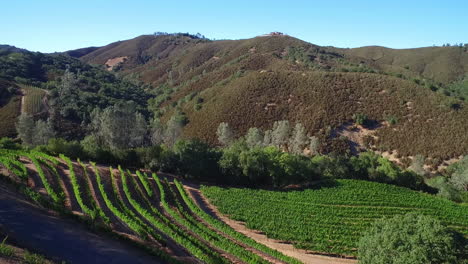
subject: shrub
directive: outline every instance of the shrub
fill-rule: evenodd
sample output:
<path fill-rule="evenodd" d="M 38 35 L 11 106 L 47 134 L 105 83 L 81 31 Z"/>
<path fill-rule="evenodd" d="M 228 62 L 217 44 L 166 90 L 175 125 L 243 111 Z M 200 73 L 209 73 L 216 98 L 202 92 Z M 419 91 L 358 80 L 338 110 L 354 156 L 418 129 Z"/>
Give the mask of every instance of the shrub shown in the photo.
<path fill-rule="evenodd" d="M 67 141 L 64 139 L 58 138 L 54 138 L 49 140 L 48 144 L 46 146 L 47 152 L 53 155 L 58 156 L 59 154 L 63 154 L 66 156 L 74 158 L 83 158 L 85 157 L 83 149 L 79 142 L 75 141 Z"/>
<path fill-rule="evenodd" d="M 179 174 L 187 178 L 206 179 L 215 179 L 219 174 L 218 161 L 220 157 L 220 153 L 216 150 L 212 148 L 207 144 L 198 140 L 178 140 L 174 147 L 174 157 L 176 160 L 176 169 Z"/>
<path fill-rule="evenodd" d="M 449 200 L 456 202 L 462 202 L 463 200 L 461 193 L 450 184 L 449 183 L 446 178 L 442 176 L 438 176 L 427 181 L 427 184 L 432 187 L 436 189 L 437 189 L 437 195 Z"/>
<path fill-rule="evenodd" d="M 390 219 L 383 219 L 378 221 L 364 234 L 359 243 L 358 259 L 360 264 L 403 264 L 410 263 L 414 264 L 449 263 L 460 263 L 463 257 L 463 249 L 466 245 L 464 238 L 445 227 L 439 221 L 428 216 L 413 214 L 395 216 Z"/>
<path fill-rule="evenodd" d="M 367 115 L 360 113 L 356 113 L 358 114 L 354 114 L 353 117 L 354 122 L 358 125 L 365 125 L 367 123 L 368 119 Z"/>
<path fill-rule="evenodd" d="M 43 256 L 26 251 L 24 255 L 24 263 L 27 264 L 43 264 L 47 263 L 47 261 Z"/>
<path fill-rule="evenodd" d="M 21 149 L 21 146 L 13 141 L 12 139 L 5 137 L 4 137 L 0 139 L 0 149 L 6 149 L 17 150 Z"/>
<path fill-rule="evenodd" d="M 12 257 L 14 255 L 14 251 L 13 248 L 5 244 L 6 241 L 8 237 L 5 237 L 0 245 L 0 256 L 5 257 Z"/>

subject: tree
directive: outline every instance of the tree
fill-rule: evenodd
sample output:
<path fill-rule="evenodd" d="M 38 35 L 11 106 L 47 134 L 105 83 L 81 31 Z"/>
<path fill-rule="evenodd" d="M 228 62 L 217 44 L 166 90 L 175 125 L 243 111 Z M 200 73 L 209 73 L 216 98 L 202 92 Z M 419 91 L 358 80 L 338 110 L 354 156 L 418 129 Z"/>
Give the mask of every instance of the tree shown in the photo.
<path fill-rule="evenodd" d="M 228 123 L 224 122 L 223 122 L 219 124 L 217 131 L 218 141 L 224 146 L 228 146 L 233 141 L 234 137 L 233 131 L 231 129 Z"/>
<path fill-rule="evenodd" d="M 360 240 L 358 255 L 359 263 L 364 264 L 404 264 L 408 263 L 417 264 L 461 263 L 463 256 L 463 248 L 466 243 L 462 235 L 458 235 L 444 226 L 436 219 L 427 216 L 411 213 L 413 214 L 399 215 L 389 219 L 385 218 L 376 222 L 363 236 Z"/>
<path fill-rule="evenodd" d="M 305 127 L 300 123 L 297 123 L 292 133 L 289 144 L 290 148 L 290 151 L 295 154 L 303 154 L 304 150 L 305 147 L 308 141 L 308 137 L 307 136 Z"/>
<path fill-rule="evenodd" d="M 264 134 L 263 141 L 263 146 L 271 146 L 272 144 L 272 131 L 270 130 L 266 130 Z"/>
<path fill-rule="evenodd" d="M 163 140 L 164 144 L 169 147 L 171 148 L 179 138 L 182 134 L 183 129 L 184 125 L 184 122 L 182 118 L 176 114 L 174 114 L 168 122 L 167 122 Z"/>
<path fill-rule="evenodd" d="M 310 155 L 318 155 L 319 153 L 319 151 L 320 143 L 318 138 L 314 136 L 312 136 L 311 138 L 310 136 L 310 141 L 309 145 Z"/>
<path fill-rule="evenodd" d="M 468 169 L 466 169 L 464 170 L 455 172 L 451 177 L 449 181 L 452 186 L 456 189 L 460 191 L 468 191 Z"/>
<path fill-rule="evenodd" d="M 78 81 L 75 74 L 69 70 L 68 66 L 61 79 L 61 82 L 58 88 L 59 88 L 59 94 L 60 98 L 66 97 L 71 95 L 75 89 Z"/>
<path fill-rule="evenodd" d="M 283 121 L 276 121 L 274 122 L 272 131 L 271 136 L 272 145 L 279 147 L 285 147 L 285 146 L 288 142 L 290 135 L 290 126 L 289 121 L 285 120 L 281 120 Z"/>
<path fill-rule="evenodd" d="M 18 121 L 16 124 L 16 129 L 19 137 L 22 141 L 23 144 L 27 146 L 31 146 L 34 144 L 33 139 L 35 124 L 33 119 L 32 116 L 31 116 L 27 114 L 23 113 L 19 116 Z"/>
<path fill-rule="evenodd" d="M 220 158 L 220 153 L 216 149 L 212 148 L 207 144 L 199 140 L 178 140 L 174 146 L 174 152 L 177 162 L 177 167 L 176 169 L 178 174 L 187 178 L 204 179 L 212 179 L 218 177 L 219 171 L 218 161 Z"/>
<path fill-rule="evenodd" d="M 164 138 L 164 134 L 165 130 L 163 125 L 158 118 L 154 118 L 150 125 L 151 131 L 151 136 L 150 134 L 151 139 L 151 143 L 154 145 L 159 145 L 163 142 Z"/>
<path fill-rule="evenodd" d="M 54 137 L 55 134 L 52 125 L 50 121 L 46 122 L 42 120 L 38 120 L 35 125 L 34 133 L 33 138 L 33 142 L 35 146 L 40 145 L 46 145 L 50 139 Z"/>
<path fill-rule="evenodd" d="M 91 115 L 91 122 L 90 126 L 97 141 L 113 150 L 132 148 L 142 146 L 145 142 L 147 131 L 147 126 L 146 121 L 142 115 L 136 111 L 134 103 L 122 103 L 107 108 L 103 110 L 97 109 L 94 110 Z"/>
<path fill-rule="evenodd" d="M 468 191 L 468 156 L 466 156 L 459 161 L 450 165 L 447 169 L 448 183 L 453 186 L 456 190 L 461 191 Z"/>
<path fill-rule="evenodd" d="M 131 147 L 136 147 L 143 146 L 147 139 L 148 127 L 147 123 L 144 117 L 141 113 L 136 112 L 135 115 L 134 127 L 131 130 L 131 141 L 130 143 Z"/>
<path fill-rule="evenodd" d="M 260 146 L 263 144 L 263 140 L 264 138 L 261 130 L 255 127 L 249 129 L 245 137 L 245 140 L 248 146 L 251 148 L 255 147 Z"/>
<path fill-rule="evenodd" d="M 423 176 L 427 173 L 426 172 L 424 169 L 425 157 L 419 154 L 413 158 L 411 166 L 408 168 L 413 171 L 417 174 L 421 176 Z"/>

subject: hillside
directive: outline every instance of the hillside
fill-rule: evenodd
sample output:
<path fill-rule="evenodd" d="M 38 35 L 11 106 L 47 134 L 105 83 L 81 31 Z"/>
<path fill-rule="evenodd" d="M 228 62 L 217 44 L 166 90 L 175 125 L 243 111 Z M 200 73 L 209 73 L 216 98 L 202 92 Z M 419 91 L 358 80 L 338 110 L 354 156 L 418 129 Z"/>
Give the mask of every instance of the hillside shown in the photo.
<path fill-rule="evenodd" d="M 457 81 L 465 76 L 468 72 L 468 51 L 466 47 L 460 47 L 456 46 L 450 47 L 430 47 L 411 49 L 393 49 L 376 46 L 365 47 L 350 49 L 342 49 L 340 50 L 346 57 L 355 61 L 362 60 L 373 67 L 386 72 L 400 73 L 412 77 L 420 77 L 433 80 L 439 83 L 448 84 Z"/>
<path fill-rule="evenodd" d="M 63 213 L 63 215 L 74 215 L 74 219 L 86 223 L 95 230 L 106 230 L 120 240 L 129 242 L 143 249 L 155 259 L 167 263 L 301 263 L 296 260 L 251 239 L 237 232 L 221 221 L 202 210 L 180 182 L 170 175 L 158 175 L 149 171 L 138 170 L 134 172 L 118 167 L 118 169 L 72 160 L 65 156 L 52 157 L 40 152 L 15 151 L 1 149 L 0 154 L 0 181 L 15 182 L 18 191 L 37 203 Z M 95 238 L 101 244 L 93 249 L 105 259 L 109 259 L 105 252 L 98 252 L 102 246 L 109 247 L 113 244 L 106 243 L 100 238 Z M 122 252 L 122 257 L 131 257 L 131 252 L 127 255 Z M 82 259 L 88 258 L 93 254 L 85 254 Z M 61 225 L 69 225 L 66 223 L 57 223 Z M 45 227 L 51 224 L 41 224 Z"/>
<path fill-rule="evenodd" d="M 102 65 L 120 75 L 138 79 L 154 87 L 149 92 L 155 97 L 149 101 L 148 108 L 165 122 L 174 112 L 184 112 L 189 121 L 185 129 L 186 136 L 202 138 L 213 144 L 217 144 L 215 132 L 219 122 L 228 122 L 240 137 L 251 127 L 271 128 L 274 121 L 286 119 L 293 123 L 302 122 L 310 135 L 320 136 L 323 152 L 343 151 L 346 147 L 335 131 L 351 121 L 354 114 L 365 114 L 377 125 L 364 147 L 397 153 L 402 156 L 412 156 L 419 154 L 434 158 L 436 163 L 465 154 L 468 150 L 466 103 L 462 97 L 449 96 L 431 88 L 432 83 L 438 87 L 447 87 L 466 74 L 468 62 L 465 49 L 457 47 L 439 47 L 408 50 L 394 50 L 377 47 L 368 47 L 356 49 L 341 49 L 317 46 L 288 36 L 266 36 L 249 39 L 212 41 L 185 35 L 170 35 L 154 36 L 149 35 L 114 43 L 91 52 L 80 58 L 85 62 Z"/>
<path fill-rule="evenodd" d="M 461 205 L 427 194 L 420 193 L 403 188 L 384 184 L 353 180 L 339 180 L 335 182 L 322 183 L 310 189 L 290 191 L 277 191 L 249 189 L 211 187 L 203 186 L 200 190 L 221 212 L 233 219 L 245 222 L 247 227 L 265 233 L 269 238 L 284 241 L 291 241 L 296 248 L 308 250 L 314 252 L 326 252 L 330 254 L 349 255 L 356 255 L 358 241 L 362 234 L 376 219 L 418 211 L 434 216 L 465 235 L 468 235 L 468 212 L 466 206 Z"/>
<path fill-rule="evenodd" d="M 82 126 L 82 122 L 88 122 L 92 111 L 96 107 L 104 108 L 117 103 L 132 101 L 136 104 L 135 108 L 145 114 L 148 96 L 140 84 L 118 78 L 113 74 L 99 68 L 89 65 L 67 55 L 59 54 L 45 54 L 28 51 L 9 46 L 0 46 L 0 115 L 3 121 L 0 131 L 0 137 L 8 136 L 13 138 L 16 134 L 14 123 L 22 108 L 26 113 L 33 114 L 38 118 L 36 114 L 40 112 L 42 118 L 51 117 L 58 135 L 70 139 L 79 139 L 83 137 L 86 127 Z M 24 100 L 24 106 L 20 105 Z M 25 100 L 20 99 L 25 96 Z"/>
<path fill-rule="evenodd" d="M 391 185 L 358 180 L 328 180 L 317 183 L 304 190 L 269 190 L 212 186 L 199 186 L 192 181 L 161 173 L 156 174 L 148 170 L 131 171 L 120 167 L 116 168 L 73 160 L 63 155 L 55 157 L 36 151 L 12 150 L 0 149 L 0 186 L 6 215 L 16 204 L 22 209 L 16 212 L 24 227 L 18 228 L 18 222 L 5 220 L 1 223 L 10 228 L 9 233 L 22 236 L 23 240 L 59 260 L 86 260 L 98 256 L 103 259 L 114 259 L 119 263 L 124 259 L 140 255 L 132 250 L 118 251 L 122 259 L 111 256 L 102 248 L 122 248 L 133 244 L 162 263 L 288 263 L 305 263 L 338 264 L 355 263 L 357 242 L 362 234 L 378 219 L 411 212 L 417 212 L 435 217 L 464 236 L 468 234 L 468 226 L 466 205 L 461 205 L 433 195 Z M 73 244 L 80 243 L 91 249 L 80 255 L 75 252 L 63 251 L 43 233 L 51 233 L 63 240 L 68 236 L 75 237 Z M 60 213 L 59 216 L 72 219 L 53 218 L 53 225 L 38 209 L 15 200 L 21 196 L 26 196 L 30 201 Z M 74 220 L 84 224 L 76 227 L 82 231 L 64 231 L 72 225 Z M 43 237 L 40 245 L 29 237 L 30 231 Z M 37 230 L 35 221 L 32 225 L 28 219 L 36 219 L 43 229 Z M 317 254 L 345 257 L 349 259 L 324 257 Z M 100 236 L 95 236 L 85 229 L 86 225 Z M 8 190 L 4 185 L 15 185 L 15 191 Z M 88 239 L 93 239 L 99 246 L 90 245 Z M 232 220 L 246 221 L 246 227 Z M 118 241 L 111 242 L 109 233 Z"/>

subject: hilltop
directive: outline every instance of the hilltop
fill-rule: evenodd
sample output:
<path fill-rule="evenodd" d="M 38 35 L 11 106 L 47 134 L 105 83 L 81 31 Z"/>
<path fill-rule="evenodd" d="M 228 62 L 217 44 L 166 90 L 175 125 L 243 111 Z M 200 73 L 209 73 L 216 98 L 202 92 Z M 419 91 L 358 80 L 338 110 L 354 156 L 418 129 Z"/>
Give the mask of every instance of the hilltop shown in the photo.
<path fill-rule="evenodd" d="M 468 54 L 465 47 L 436 47 L 402 50 L 396 50 L 380 47 L 366 47 L 354 49 L 342 49 L 331 47 L 320 47 L 286 35 L 263 36 L 250 39 L 213 41 L 188 35 L 147 35 L 106 45 L 79 58 L 84 62 L 102 65 L 106 69 L 120 75 L 137 79 L 153 87 L 148 92 L 155 97 L 149 101 L 149 108 L 165 122 L 174 112 L 183 112 L 189 121 L 185 128 L 186 136 L 201 138 L 216 145 L 216 128 L 220 122 L 229 122 L 240 137 L 251 127 L 270 128 L 274 121 L 286 119 L 293 123 L 300 122 L 305 125 L 309 134 L 321 137 L 323 152 L 344 150 L 347 143 L 339 140 L 340 129 L 353 121 L 353 115 L 364 114 L 375 123 L 369 137 L 359 140 L 366 142 L 363 147 L 404 156 L 412 156 L 419 154 L 434 158 L 436 163 L 465 154 L 468 149 L 466 110 L 463 94 L 468 90 L 460 83 L 468 72 Z"/>

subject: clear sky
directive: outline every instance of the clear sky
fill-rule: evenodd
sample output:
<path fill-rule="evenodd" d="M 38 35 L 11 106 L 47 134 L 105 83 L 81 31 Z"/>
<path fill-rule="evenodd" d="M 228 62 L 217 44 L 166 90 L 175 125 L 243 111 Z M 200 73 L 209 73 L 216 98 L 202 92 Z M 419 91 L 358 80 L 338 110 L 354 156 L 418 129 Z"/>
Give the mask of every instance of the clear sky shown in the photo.
<path fill-rule="evenodd" d="M 109 43 L 159 31 L 201 33 L 212 39 L 235 39 L 248 38 L 273 31 L 279 31 L 315 44 L 342 47 L 355 47 L 371 45 L 379 45 L 394 48 L 406 48 L 437 45 L 448 43 L 468 43 L 468 0 L 389 0 L 385 1 L 377 0 L 308 0 L 237 0 L 233 1 L 215 0 L 195 0 L 191 1 L 177 0 L 74 0 L 6 0 L 1 3 L 0 28 L 0 44 L 8 44 L 35 51 L 47 52 L 62 51 L 91 46 L 101 46 Z"/>

